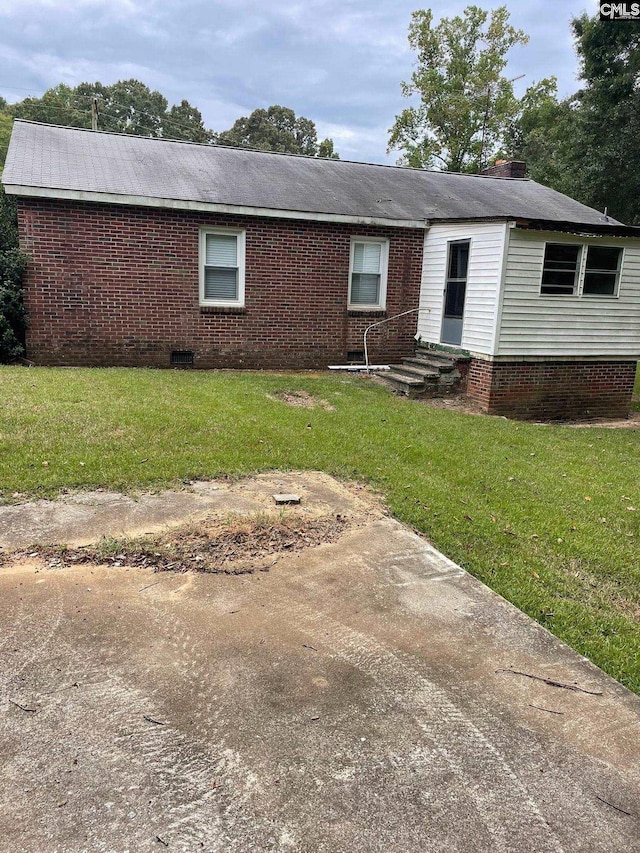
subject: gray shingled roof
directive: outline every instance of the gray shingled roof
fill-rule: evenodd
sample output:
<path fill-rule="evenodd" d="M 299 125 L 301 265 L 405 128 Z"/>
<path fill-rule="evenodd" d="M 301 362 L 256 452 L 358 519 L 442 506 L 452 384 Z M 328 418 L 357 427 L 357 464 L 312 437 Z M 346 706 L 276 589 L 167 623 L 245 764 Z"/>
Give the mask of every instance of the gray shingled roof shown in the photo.
<path fill-rule="evenodd" d="M 602 214 L 533 181 L 485 177 L 330 160 L 137 137 L 16 121 L 2 178 L 5 185 L 58 190 L 69 190 L 191 202 L 202 202 L 291 211 L 397 220 L 509 218 L 606 226 Z"/>

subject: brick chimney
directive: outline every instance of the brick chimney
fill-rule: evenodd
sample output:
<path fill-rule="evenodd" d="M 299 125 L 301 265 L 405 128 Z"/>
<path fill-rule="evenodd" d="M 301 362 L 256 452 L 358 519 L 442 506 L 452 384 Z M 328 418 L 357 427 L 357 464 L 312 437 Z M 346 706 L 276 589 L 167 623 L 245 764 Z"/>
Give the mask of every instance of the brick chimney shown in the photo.
<path fill-rule="evenodd" d="M 495 177 L 523 179 L 525 177 L 526 167 L 525 162 L 519 161 L 508 161 L 498 159 L 493 166 L 489 166 L 482 170 L 481 174 Z"/>

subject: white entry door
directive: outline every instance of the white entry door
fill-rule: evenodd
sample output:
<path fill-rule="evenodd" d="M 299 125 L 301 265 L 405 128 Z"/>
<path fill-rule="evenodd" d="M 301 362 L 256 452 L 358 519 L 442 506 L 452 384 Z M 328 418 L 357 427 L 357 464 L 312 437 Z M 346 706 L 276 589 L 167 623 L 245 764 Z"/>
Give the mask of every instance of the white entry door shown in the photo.
<path fill-rule="evenodd" d="M 448 253 L 447 274 L 444 297 L 443 318 L 441 333 L 441 342 L 458 346 L 462 343 L 462 338 L 467 277 L 470 246 L 470 240 L 452 242 L 448 243 Z"/>

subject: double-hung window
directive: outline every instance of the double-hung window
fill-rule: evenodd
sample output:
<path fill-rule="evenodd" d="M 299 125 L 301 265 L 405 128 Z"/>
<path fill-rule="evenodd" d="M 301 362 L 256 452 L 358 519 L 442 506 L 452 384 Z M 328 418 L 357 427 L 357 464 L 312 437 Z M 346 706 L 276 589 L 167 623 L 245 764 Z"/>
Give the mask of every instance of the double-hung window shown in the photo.
<path fill-rule="evenodd" d="M 244 307 L 245 243 L 245 231 L 229 229 L 201 229 L 200 234 L 200 305 L 205 306 Z"/>
<path fill-rule="evenodd" d="M 386 305 L 387 270 L 388 266 L 388 241 L 382 239 L 356 238 L 352 238 L 351 245 L 349 283 L 348 308 L 355 310 L 384 310 Z"/>

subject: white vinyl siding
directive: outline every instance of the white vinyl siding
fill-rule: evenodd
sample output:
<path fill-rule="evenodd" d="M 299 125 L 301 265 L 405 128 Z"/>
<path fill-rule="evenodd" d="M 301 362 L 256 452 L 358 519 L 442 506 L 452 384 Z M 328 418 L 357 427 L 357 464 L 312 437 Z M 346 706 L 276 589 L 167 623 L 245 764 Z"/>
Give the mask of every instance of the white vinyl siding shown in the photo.
<path fill-rule="evenodd" d="M 439 343 L 441 339 L 445 285 L 447 270 L 448 246 L 450 242 L 469 240 L 470 244 L 461 347 L 472 352 L 491 355 L 495 345 L 498 304 L 507 226 L 504 222 L 480 223 L 436 224 L 430 227 L 425 237 L 420 302 L 418 333 L 424 342 Z"/>
<path fill-rule="evenodd" d="M 388 256 L 388 240 L 382 240 L 353 237 L 351 242 L 349 282 L 348 308 L 354 310 L 380 310 L 386 307 L 386 295 Z"/>
<path fill-rule="evenodd" d="M 244 303 L 244 254 L 245 236 L 243 231 L 202 229 L 200 233 L 200 303 L 204 306 L 228 306 L 242 307 Z"/>
<path fill-rule="evenodd" d="M 513 229 L 510 235 L 497 352 L 498 356 L 599 356 L 636 358 L 640 356 L 640 240 L 588 237 L 557 233 L 545 233 Z M 551 296 L 540 293 L 546 242 L 583 246 L 580 279 L 575 295 Z M 616 246 L 621 248 L 619 269 L 616 273 L 617 288 L 613 296 L 582 293 L 589 246 Z"/>

